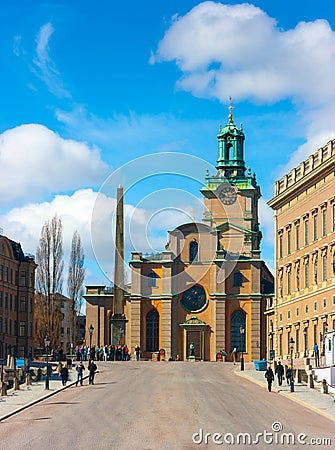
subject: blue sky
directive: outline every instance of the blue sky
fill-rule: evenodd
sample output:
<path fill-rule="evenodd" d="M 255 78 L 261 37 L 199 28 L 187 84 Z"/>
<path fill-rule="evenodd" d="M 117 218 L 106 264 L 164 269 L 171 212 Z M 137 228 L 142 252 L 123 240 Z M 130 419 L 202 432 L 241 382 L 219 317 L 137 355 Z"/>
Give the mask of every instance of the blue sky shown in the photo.
<path fill-rule="evenodd" d="M 112 275 L 112 261 L 103 240 L 93 243 L 100 267 L 96 263 L 92 250 L 90 231 L 92 213 L 97 195 L 106 179 L 121 167 L 109 180 L 112 187 L 121 181 L 127 184 L 130 170 L 135 185 L 126 191 L 127 250 L 159 251 L 165 245 L 166 231 L 195 215 L 199 218 L 199 191 L 207 163 L 215 165 L 217 154 L 216 135 L 219 125 L 227 121 L 229 96 L 233 96 L 235 123 L 242 122 L 246 136 L 245 153 L 246 164 L 256 172 L 263 196 L 260 206 L 263 234 L 263 256 L 273 265 L 272 215 L 266 204 L 273 194 L 273 181 L 335 136 L 334 114 L 335 110 L 335 39 L 334 6 L 328 1 L 290 1 L 256 1 L 246 4 L 235 1 L 226 2 L 168 1 L 125 2 L 107 1 L 13 1 L 1 5 L 0 24 L 1 104 L 0 135 L 0 226 L 10 238 L 20 241 L 26 252 L 35 253 L 42 224 L 56 212 L 62 217 L 64 228 L 64 245 L 66 259 L 73 230 L 78 229 L 84 243 L 88 270 L 86 283 L 108 282 L 103 274 Z M 98 221 L 101 230 L 110 229 L 114 200 L 105 198 L 105 216 Z M 177 176 L 164 175 L 165 165 L 173 167 L 174 161 L 182 168 Z M 145 169 L 153 163 L 158 176 L 144 177 Z M 172 152 L 172 157 L 157 159 L 164 152 Z M 137 159 L 146 155 L 155 155 L 153 159 Z"/>

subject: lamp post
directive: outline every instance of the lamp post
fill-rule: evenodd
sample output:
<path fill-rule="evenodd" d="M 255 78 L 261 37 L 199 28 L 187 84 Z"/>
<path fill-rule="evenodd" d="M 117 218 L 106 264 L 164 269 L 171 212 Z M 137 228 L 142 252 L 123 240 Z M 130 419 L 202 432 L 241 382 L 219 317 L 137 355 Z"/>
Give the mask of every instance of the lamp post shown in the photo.
<path fill-rule="evenodd" d="M 91 323 L 88 329 L 90 338 L 90 347 L 89 362 L 89 364 L 91 360 L 91 356 L 92 342 L 92 337 L 94 330 L 94 328 L 92 324 Z"/>
<path fill-rule="evenodd" d="M 290 387 L 290 391 L 293 392 L 294 392 L 294 378 L 293 361 L 293 354 L 294 346 L 295 342 L 292 337 L 291 337 L 289 341 L 291 356 L 291 370 Z"/>
<path fill-rule="evenodd" d="M 241 359 L 241 365 L 240 370 L 243 371 L 244 371 L 244 338 L 245 330 L 244 326 L 240 326 L 240 331 L 242 344 Z"/>
<path fill-rule="evenodd" d="M 48 352 L 50 345 L 50 339 L 47 334 L 44 340 L 46 352 L 46 372 L 45 385 L 45 389 L 48 390 L 49 390 L 49 365 L 48 356 Z"/>

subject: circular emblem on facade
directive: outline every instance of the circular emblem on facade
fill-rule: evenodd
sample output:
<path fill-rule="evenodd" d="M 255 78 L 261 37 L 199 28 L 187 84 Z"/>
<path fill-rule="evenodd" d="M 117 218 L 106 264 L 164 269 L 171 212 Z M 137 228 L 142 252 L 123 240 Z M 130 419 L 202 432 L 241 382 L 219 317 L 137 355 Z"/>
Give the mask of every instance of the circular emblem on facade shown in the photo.
<path fill-rule="evenodd" d="M 193 286 L 182 293 L 181 304 L 186 310 L 190 312 L 198 312 L 204 309 L 207 305 L 207 300 L 206 295 L 204 289 L 200 286 Z"/>

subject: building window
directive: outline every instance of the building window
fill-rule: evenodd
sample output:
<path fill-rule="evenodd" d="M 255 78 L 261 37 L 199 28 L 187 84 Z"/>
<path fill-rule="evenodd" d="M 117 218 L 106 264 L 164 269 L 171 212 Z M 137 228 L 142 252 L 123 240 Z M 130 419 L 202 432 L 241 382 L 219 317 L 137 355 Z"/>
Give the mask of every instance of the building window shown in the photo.
<path fill-rule="evenodd" d="M 19 333 L 20 337 L 24 337 L 26 333 L 26 323 L 24 322 L 20 322 L 20 328 Z"/>
<path fill-rule="evenodd" d="M 280 313 L 279 318 L 280 321 L 282 321 L 282 313 Z"/>
<path fill-rule="evenodd" d="M 5 293 L 5 308 L 8 309 L 8 293 Z"/>
<path fill-rule="evenodd" d="M 194 239 L 195 240 L 191 241 L 189 248 L 189 258 L 190 262 L 197 261 L 198 261 L 198 244 L 196 240 Z"/>
<path fill-rule="evenodd" d="M 325 300 L 324 298 L 323 303 L 324 308 L 326 308 L 327 302 L 326 298 Z"/>
<path fill-rule="evenodd" d="M 305 288 L 308 288 L 309 286 L 309 264 L 307 260 L 305 263 Z"/>
<path fill-rule="evenodd" d="M 305 311 L 307 315 L 309 309 L 307 304 L 305 307 Z"/>
<path fill-rule="evenodd" d="M 296 245 L 295 246 L 297 251 L 299 248 L 299 230 L 300 226 L 298 222 L 295 227 L 295 243 Z"/>
<path fill-rule="evenodd" d="M 30 298 L 29 303 L 29 312 L 32 313 L 33 311 L 33 300 L 34 299 Z"/>
<path fill-rule="evenodd" d="M 0 333 L 4 332 L 3 331 L 2 321 L 2 317 L 0 317 Z"/>
<path fill-rule="evenodd" d="M 8 309 L 12 310 L 13 308 L 13 298 L 11 293 L 10 296 L 10 308 Z"/>
<path fill-rule="evenodd" d="M 16 337 L 18 330 L 17 326 L 17 321 L 15 319 L 14 324 L 14 334 Z"/>
<path fill-rule="evenodd" d="M 246 352 L 245 340 L 246 332 L 245 334 L 246 326 L 246 316 L 244 312 L 240 310 L 233 311 L 231 318 L 231 344 L 232 348 L 236 348 L 238 352 Z M 240 332 L 243 328 L 244 332 Z"/>
<path fill-rule="evenodd" d="M 64 335 L 64 327 L 61 327 L 61 331 L 60 329 L 62 335 L 63 333 Z"/>
<path fill-rule="evenodd" d="M 279 235 L 279 258 L 282 258 L 283 256 L 283 236 L 281 232 Z"/>
<path fill-rule="evenodd" d="M 289 355 L 291 350 L 290 347 L 290 342 L 291 334 L 289 330 L 287 333 L 287 352 Z"/>
<path fill-rule="evenodd" d="M 332 207 L 332 230 L 335 231 L 335 202 Z"/>
<path fill-rule="evenodd" d="M 323 255 L 322 260 L 322 277 L 323 281 L 326 281 L 327 279 L 327 255 L 325 255 L 327 254 Z"/>
<path fill-rule="evenodd" d="M 288 229 L 287 234 L 287 253 L 290 254 L 291 252 L 291 231 L 292 230 Z"/>
<path fill-rule="evenodd" d="M 151 287 L 156 287 L 157 285 L 157 276 L 155 272 L 151 271 L 148 276 L 148 286 Z"/>
<path fill-rule="evenodd" d="M 304 222 L 304 245 L 308 245 L 309 241 L 309 235 L 308 237 L 309 232 L 308 227 L 309 229 L 308 224 L 308 220 L 307 218 Z"/>
<path fill-rule="evenodd" d="M 316 241 L 317 239 L 317 214 L 314 214 L 313 219 L 313 240 Z"/>
<path fill-rule="evenodd" d="M 318 324 L 314 323 L 313 328 L 313 340 L 315 344 L 317 341 L 317 325 Z"/>
<path fill-rule="evenodd" d="M 152 309 L 154 310 L 149 311 L 146 317 L 146 351 L 152 352 L 153 351 L 158 351 L 159 349 L 159 315 L 156 309 Z"/>
<path fill-rule="evenodd" d="M 0 290 L 0 307 L 3 307 L 3 294 Z"/>
<path fill-rule="evenodd" d="M 279 337 L 279 353 L 282 357 L 283 352 L 282 351 L 283 346 L 282 348 L 282 335 L 280 332 Z"/>
<path fill-rule="evenodd" d="M 318 310 L 317 309 L 317 302 L 314 302 L 314 311 Z"/>
<path fill-rule="evenodd" d="M 3 279 L 3 265 L 0 265 L 0 281 L 4 280 Z"/>
<path fill-rule="evenodd" d="M 9 272 L 8 267 L 5 267 L 5 280 L 3 280 L 8 282 L 8 276 Z"/>
<path fill-rule="evenodd" d="M 288 311 L 287 316 L 289 320 L 290 318 L 290 311 Z"/>
<path fill-rule="evenodd" d="M 335 305 L 335 296 L 333 296 L 333 305 Z M 334 329 L 335 329 L 335 328 L 334 327 Z"/>
<path fill-rule="evenodd" d="M 296 328 L 296 335 L 295 342 L 296 348 L 296 352 L 299 352 L 299 343 L 300 345 L 299 338 L 300 334 L 299 333 L 299 328 Z"/>
<path fill-rule="evenodd" d="M 287 275 L 287 294 L 290 295 L 291 293 L 291 272 L 292 271 L 288 270 Z"/>
<path fill-rule="evenodd" d="M 14 310 L 17 311 L 18 309 L 18 300 L 16 294 L 14 297 Z"/>
<path fill-rule="evenodd" d="M 327 214 L 327 210 L 324 208 L 322 211 L 322 236 L 326 236 L 327 232 L 326 221 Z"/>
<path fill-rule="evenodd" d="M 26 271 L 22 271 L 20 274 L 20 286 L 26 286 Z"/>
<path fill-rule="evenodd" d="M 237 287 L 241 287 L 242 285 L 242 274 L 239 272 L 235 272 L 233 275 L 233 286 Z"/>
<path fill-rule="evenodd" d="M 299 308 L 296 308 L 296 316 L 299 316 Z"/>
<path fill-rule="evenodd" d="M 20 311 L 22 312 L 26 312 L 26 297 L 21 297 L 20 300 Z"/>

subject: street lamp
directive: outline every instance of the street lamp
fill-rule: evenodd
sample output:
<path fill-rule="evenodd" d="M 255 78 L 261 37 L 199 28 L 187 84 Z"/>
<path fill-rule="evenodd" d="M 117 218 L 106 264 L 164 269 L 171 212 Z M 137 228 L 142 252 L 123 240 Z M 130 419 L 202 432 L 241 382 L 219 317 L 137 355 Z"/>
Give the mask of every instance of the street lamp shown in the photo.
<path fill-rule="evenodd" d="M 290 387 L 290 391 L 293 392 L 294 392 L 294 379 L 293 362 L 293 354 L 294 346 L 295 342 L 292 337 L 291 337 L 289 341 L 290 350 L 291 354 L 291 370 Z"/>
<path fill-rule="evenodd" d="M 241 359 L 241 366 L 240 370 L 243 371 L 244 371 L 244 338 L 245 330 L 244 326 L 240 326 L 240 331 L 242 344 Z"/>
<path fill-rule="evenodd" d="M 89 362 L 91 361 L 91 357 L 92 341 L 92 337 L 94 330 L 94 328 L 92 324 L 91 323 L 88 329 L 90 338 L 90 347 Z"/>
<path fill-rule="evenodd" d="M 50 339 L 47 334 L 44 340 L 46 352 L 46 372 L 45 385 L 45 389 L 48 390 L 49 390 L 49 365 L 48 356 L 48 352 L 50 345 Z"/>

